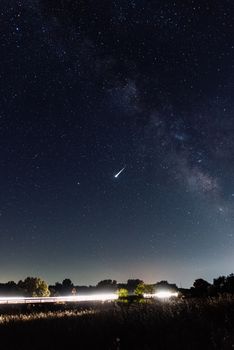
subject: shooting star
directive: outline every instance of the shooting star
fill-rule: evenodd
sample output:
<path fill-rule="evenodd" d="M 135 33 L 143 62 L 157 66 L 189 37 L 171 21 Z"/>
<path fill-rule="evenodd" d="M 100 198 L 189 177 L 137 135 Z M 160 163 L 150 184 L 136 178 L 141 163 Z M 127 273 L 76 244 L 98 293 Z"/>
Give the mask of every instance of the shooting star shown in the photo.
<path fill-rule="evenodd" d="M 119 178 L 117 177 L 125 170 L 126 166 L 125 167 L 121 169 L 118 173 L 114 175 L 115 178 Z"/>

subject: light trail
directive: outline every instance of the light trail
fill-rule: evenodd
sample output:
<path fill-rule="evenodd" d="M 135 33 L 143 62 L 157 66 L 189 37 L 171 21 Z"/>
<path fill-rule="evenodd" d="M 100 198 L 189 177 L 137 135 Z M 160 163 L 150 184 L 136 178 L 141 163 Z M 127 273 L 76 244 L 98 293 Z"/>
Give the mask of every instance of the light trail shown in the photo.
<path fill-rule="evenodd" d="M 24 297 L 0 297 L 0 304 L 24 304 L 45 303 L 50 303 L 69 302 L 80 302 L 99 301 L 103 302 L 108 301 L 113 301 L 118 299 L 118 295 L 113 293 L 102 293 L 104 294 L 83 295 L 72 296 L 56 297 Z"/>
<path fill-rule="evenodd" d="M 114 301 L 119 299 L 118 294 L 114 293 L 101 293 L 103 294 L 83 295 L 68 296 L 50 297 L 0 297 L 0 304 L 31 304 L 48 303 L 75 302 L 96 302 Z M 143 294 L 143 298 L 155 298 L 164 300 L 173 297 L 178 297 L 178 293 L 165 290 L 161 290 L 153 294 Z"/>
<path fill-rule="evenodd" d="M 153 294 L 143 294 L 144 298 L 153 298 L 164 299 L 168 299 L 172 297 L 178 297 L 178 292 L 173 292 L 165 290 L 160 290 L 162 291 L 159 291 Z"/>
<path fill-rule="evenodd" d="M 126 166 L 120 170 L 116 175 L 114 175 L 115 178 L 119 178 L 117 177 L 125 170 Z"/>

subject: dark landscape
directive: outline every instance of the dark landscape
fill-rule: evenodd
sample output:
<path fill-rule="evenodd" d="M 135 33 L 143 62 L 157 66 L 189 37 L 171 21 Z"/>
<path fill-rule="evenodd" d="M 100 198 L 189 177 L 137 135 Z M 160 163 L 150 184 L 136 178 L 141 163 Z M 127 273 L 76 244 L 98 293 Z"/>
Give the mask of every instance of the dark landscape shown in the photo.
<path fill-rule="evenodd" d="M 42 311 L 32 308 L 14 316 L 6 315 L 0 317 L 0 326 L 1 346 L 13 349 L 16 344 L 19 349 L 58 349 L 62 346 L 78 349 L 111 349 L 115 350 L 136 349 L 182 349 L 187 350 L 194 349 L 232 349 L 234 345 L 234 296 L 225 296 L 216 298 L 181 300 L 163 302 L 149 301 L 142 303 L 125 304 L 113 303 L 89 307 L 75 306 L 58 306 L 53 310 Z"/>
<path fill-rule="evenodd" d="M 0 350 L 54 349 L 129 350 L 234 350 L 234 0 L 0 0 Z"/>
<path fill-rule="evenodd" d="M 217 277 L 211 284 L 202 279 L 196 280 L 190 289 L 180 289 L 174 284 L 170 284 L 166 281 L 162 281 L 150 286 L 137 279 L 118 284 L 112 280 L 102 280 L 95 286 L 86 288 L 86 293 L 110 291 L 119 293 L 119 299 L 113 302 L 70 302 L 41 304 L 34 304 L 0 305 L 0 330 L 1 344 L 9 348 L 14 348 L 15 344 L 21 349 L 58 349 L 62 346 L 80 349 L 105 349 L 109 350 L 136 349 L 220 349 L 232 349 L 234 345 L 234 275 Z M 31 296 L 37 292 L 37 296 L 47 295 L 47 289 L 42 290 L 32 283 L 40 279 L 27 278 L 24 282 L 20 281 L 18 285 L 28 287 L 30 282 L 31 289 L 21 289 L 21 295 Z M 178 290 L 178 296 L 167 299 L 157 300 L 153 298 L 147 299 L 143 298 L 143 292 L 148 291 L 152 293 L 156 290 Z M 61 283 L 55 284 L 62 294 L 79 293 L 79 288 L 84 291 L 84 287 L 75 287 L 70 279 L 66 279 Z M 2 290 L 12 296 L 16 291 L 17 285 L 12 283 L 0 286 L 0 294 Z M 55 292 L 55 286 L 49 286 L 50 291 Z"/>

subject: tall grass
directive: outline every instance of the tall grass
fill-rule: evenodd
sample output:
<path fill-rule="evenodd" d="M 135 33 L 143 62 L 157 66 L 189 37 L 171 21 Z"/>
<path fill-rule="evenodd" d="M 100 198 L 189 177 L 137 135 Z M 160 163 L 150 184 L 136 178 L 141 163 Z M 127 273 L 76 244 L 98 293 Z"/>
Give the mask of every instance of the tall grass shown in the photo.
<path fill-rule="evenodd" d="M 178 349 L 195 350 L 210 349 L 225 350 L 234 348 L 234 299 L 231 295 L 226 297 L 203 299 L 178 300 L 169 302 L 149 301 L 142 303 L 113 303 L 101 305 L 95 304 L 90 308 L 82 309 L 82 305 L 66 311 L 66 306 L 61 306 L 61 310 L 36 311 L 16 314 L 10 313 L 2 314 L 0 318 L 0 344 L 6 348 L 23 349 L 56 349 L 73 347 L 72 349 L 130 350 L 141 349 Z"/>

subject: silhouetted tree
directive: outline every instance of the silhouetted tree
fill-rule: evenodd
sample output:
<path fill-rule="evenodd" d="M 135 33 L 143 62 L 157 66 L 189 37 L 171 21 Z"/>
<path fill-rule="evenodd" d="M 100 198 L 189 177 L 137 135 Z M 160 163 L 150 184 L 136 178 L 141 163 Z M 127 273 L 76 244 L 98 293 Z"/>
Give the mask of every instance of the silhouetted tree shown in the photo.
<path fill-rule="evenodd" d="M 234 293 L 234 274 L 231 274 L 227 276 L 225 286 L 225 291 L 229 293 Z"/>
<path fill-rule="evenodd" d="M 69 278 L 67 278 L 63 280 L 62 284 L 62 288 L 60 293 L 63 295 L 71 295 L 74 288 L 74 286 L 72 282 Z"/>
<path fill-rule="evenodd" d="M 156 290 L 159 289 L 164 289 L 172 291 L 174 291 L 178 290 L 178 288 L 176 284 L 172 284 L 165 280 L 161 280 L 161 281 L 156 283 L 154 286 Z"/>
<path fill-rule="evenodd" d="M 193 291 L 194 296 L 198 296 L 199 297 L 204 296 L 208 296 L 209 292 L 209 289 L 211 286 L 212 285 L 205 280 L 200 278 L 201 279 L 196 279 L 193 284 L 192 293 Z"/>
<path fill-rule="evenodd" d="M 59 296 L 62 295 L 62 291 L 63 287 L 61 283 L 60 282 L 56 282 L 54 287 L 50 286 L 54 289 L 54 294 L 55 296 Z"/>
<path fill-rule="evenodd" d="M 0 286 L 0 295 L 5 296 L 19 296 L 23 293 L 22 292 L 14 281 L 10 281 L 6 283 L 1 283 Z"/>
<path fill-rule="evenodd" d="M 40 278 L 34 277 L 28 277 L 23 281 L 20 280 L 18 283 L 18 287 L 23 291 L 26 296 L 39 297 L 46 297 L 50 295 L 50 290 L 49 292 L 48 286 L 45 281 Z"/>
<path fill-rule="evenodd" d="M 139 284 L 144 283 L 142 280 L 138 279 L 128 279 L 126 287 L 127 289 L 130 293 L 134 293 L 134 292 L 136 288 Z"/>
<path fill-rule="evenodd" d="M 73 285 L 72 281 L 68 278 L 67 278 L 63 280 L 62 284 L 63 288 L 72 288 L 73 286 Z"/>
<path fill-rule="evenodd" d="M 225 291 L 226 282 L 226 278 L 225 276 L 221 276 L 213 280 L 213 285 L 215 289 L 215 292 L 221 293 Z"/>
<path fill-rule="evenodd" d="M 116 280 L 106 279 L 107 280 L 103 280 L 99 282 L 98 281 L 97 288 L 99 289 L 111 291 L 115 291 L 117 288 L 117 282 Z"/>

